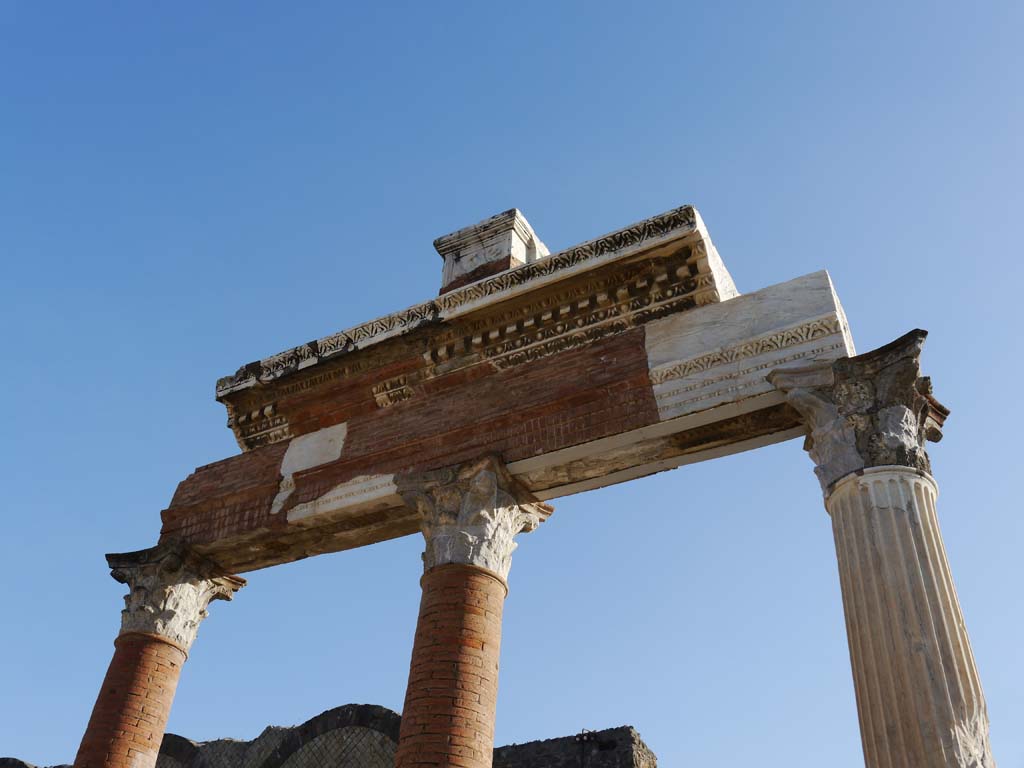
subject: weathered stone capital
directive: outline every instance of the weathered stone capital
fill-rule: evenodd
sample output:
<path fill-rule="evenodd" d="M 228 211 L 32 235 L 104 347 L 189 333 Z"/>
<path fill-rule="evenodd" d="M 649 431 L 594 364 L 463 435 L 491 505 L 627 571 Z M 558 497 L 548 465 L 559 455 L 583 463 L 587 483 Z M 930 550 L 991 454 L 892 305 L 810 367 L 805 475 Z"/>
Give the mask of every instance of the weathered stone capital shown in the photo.
<path fill-rule="evenodd" d="M 505 580 L 510 569 L 512 553 L 517 545 L 513 538 L 520 533 L 535 530 L 554 510 L 548 505 L 537 502 L 515 483 L 500 460 L 492 455 L 457 467 L 405 477 L 399 483 L 399 492 L 406 504 L 419 511 L 426 548 L 423 556 L 425 570 L 448 564 L 472 565 L 492 572 Z"/>
<path fill-rule="evenodd" d="M 241 577 L 219 574 L 216 565 L 182 546 L 173 544 L 162 544 L 152 548 L 135 552 L 105 555 L 114 579 L 130 587 L 130 592 L 126 595 L 120 634 L 139 633 L 161 636 L 187 653 L 196 637 L 200 623 L 208 615 L 207 607 L 212 600 L 229 600 L 246 582 Z"/>
<path fill-rule="evenodd" d="M 930 472 L 930 463 L 925 447 L 925 440 L 941 440 L 941 427 L 949 411 L 933 397 L 930 378 L 920 376 L 919 358 L 927 332 L 914 330 L 889 344 L 865 354 L 810 366 L 773 371 L 767 378 L 774 386 L 785 393 L 789 402 L 806 420 L 809 432 L 805 447 L 816 465 L 816 473 L 826 495 L 836 481 L 853 472 L 870 467 L 899 465 Z"/>

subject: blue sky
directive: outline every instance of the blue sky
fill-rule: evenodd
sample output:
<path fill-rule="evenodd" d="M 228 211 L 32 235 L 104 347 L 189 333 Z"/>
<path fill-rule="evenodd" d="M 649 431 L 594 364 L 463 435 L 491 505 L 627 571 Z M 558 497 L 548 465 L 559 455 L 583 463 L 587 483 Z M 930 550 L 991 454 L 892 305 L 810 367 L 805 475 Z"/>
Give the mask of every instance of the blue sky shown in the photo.
<path fill-rule="evenodd" d="M 237 365 L 433 296 L 441 276 L 432 238 L 513 206 L 521 207 L 542 239 L 555 251 L 684 203 L 697 205 L 741 291 L 751 291 L 822 268 L 830 269 L 862 352 L 918 326 L 930 330 L 923 366 L 951 413 L 942 443 L 932 448 L 945 540 L 988 699 L 996 758 L 1004 768 L 1024 765 L 1019 427 L 1022 158 L 1022 7 L 1019 3 L 652 3 L 168 4 L 7 2 L 0 3 L 0 315 L 7 350 L 0 390 L 5 407 L 0 548 L 0 752 L 44 765 L 72 760 L 112 650 L 124 589 L 109 577 L 102 554 L 152 545 L 174 488 L 194 467 L 238 452 L 212 386 Z M 551 521 L 523 540 L 515 556 L 505 622 L 497 740 L 502 745 L 628 723 L 635 725 L 666 766 L 859 766 L 862 762 L 832 537 L 810 461 L 795 441 L 561 500 Z M 418 601 L 419 539 L 410 538 L 255 573 L 233 604 L 214 604 L 185 669 L 168 729 L 191 738 L 254 737 L 267 724 L 294 724 L 344 702 L 401 707 Z"/>

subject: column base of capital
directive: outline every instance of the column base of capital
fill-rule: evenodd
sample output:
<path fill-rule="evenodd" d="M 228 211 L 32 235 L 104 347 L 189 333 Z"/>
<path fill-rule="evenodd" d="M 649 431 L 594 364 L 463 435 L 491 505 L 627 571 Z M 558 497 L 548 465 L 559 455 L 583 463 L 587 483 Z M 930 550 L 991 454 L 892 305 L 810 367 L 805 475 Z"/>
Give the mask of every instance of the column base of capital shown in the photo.
<path fill-rule="evenodd" d="M 426 570 L 420 578 L 420 585 L 422 589 L 425 582 L 431 575 L 441 571 L 456 570 L 463 570 L 476 574 L 480 574 L 489 577 L 500 584 L 504 592 L 506 598 L 509 590 L 507 580 L 494 571 L 478 565 L 459 563 L 445 563 Z"/>
<path fill-rule="evenodd" d="M 114 640 L 115 647 L 126 642 L 144 640 L 155 641 L 164 643 L 181 652 L 183 656 L 183 661 L 187 660 L 189 653 L 187 649 L 179 643 L 171 639 L 156 633 L 149 633 L 143 632 L 130 631 L 120 633 Z"/>
<path fill-rule="evenodd" d="M 937 482 L 931 474 L 921 469 L 902 465 L 883 465 L 874 467 L 860 469 L 845 475 L 828 486 L 825 492 L 826 501 L 848 484 L 869 479 L 876 480 L 883 479 L 879 476 L 891 475 L 895 478 L 919 477 L 930 484 L 937 498 L 938 492 Z"/>

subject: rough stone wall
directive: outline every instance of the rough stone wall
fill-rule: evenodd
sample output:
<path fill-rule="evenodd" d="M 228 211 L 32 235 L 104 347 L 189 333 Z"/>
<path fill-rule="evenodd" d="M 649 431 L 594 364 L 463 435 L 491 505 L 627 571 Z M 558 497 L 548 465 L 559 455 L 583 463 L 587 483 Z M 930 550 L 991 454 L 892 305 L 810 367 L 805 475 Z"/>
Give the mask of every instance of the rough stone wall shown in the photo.
<path fill-rule="evenodd" d="M 0 757 L 0 768 L 37 768 L 36 766 L 16 758 L 8 757 Z M 72 767 L 66 764 L 61 764 L 61 765 L 49 767 L 52 768 L 70 768 Z"/>
<path fill-rule="evenodd" d="M 157 768 L 363 768 L 392 767 L 401 719 L 397 714 L 382 707 L 367 705 L 345 705 L 325 712 L 294 728 L 268 726 L 258 738 L 251 741 L 224 739 L 198 743 L 173 734 L 166 735 L 160 749 Z M 657 768 L 656 757 L 631 725 L 585 733 L 586 741 L 576 735 L 499 747 L 494 750 L 493 768 Z M 0 768 L 37 768 L 31 764 L 15 758 L 0 758 Z M 67 764 L 51 768 L 70 768 Z"/>
<path fill-rule="evenodd" d="M 493 768 L 656 768 L 657 762 L 654 754 L 641 739 L 637 731 L 629 725 L 610 729 L 582 734 L 502 747 L 495 749 Z"/>

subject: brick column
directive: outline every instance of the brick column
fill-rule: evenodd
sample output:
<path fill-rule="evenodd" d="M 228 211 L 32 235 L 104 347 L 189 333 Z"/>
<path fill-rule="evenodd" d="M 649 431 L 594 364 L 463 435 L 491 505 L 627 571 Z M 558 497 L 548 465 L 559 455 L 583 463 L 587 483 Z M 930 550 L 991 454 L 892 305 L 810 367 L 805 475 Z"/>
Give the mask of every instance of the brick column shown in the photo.
<path fill-rule="evenodd" d="M 937 491 L 924 441 L 938 441 L 948 411 L 932 397 L 930 380 L 920 376 L 919 357 L 926 333 L 917 330 L 874 352 L 821 365 L 773 372 L 770 379 L 805 418 L 811 431 L 805 446 L 815 462 L 833 527 L 865 761 L 868 768 L 993 768 L 986 705 L 938 524 L 935 502 Z"/>
<path fill-rule="evenodd" d="M 396 757 L 396 768 L 430 767 L 489 768 L 492 763 L 502 615 L 515 534 L 532 531 L 551 514 L 550 506 L 528 501 L 496 458 L 488 457 L 458 468 L 402 479 L 399 488 L 404 500 L 419 511 L 426 544 L 421 602 Z"/>
<path fill-rule="evenodd" d="M 74 763 L 74 768 L 152 768 L 156 762 L 181 669 L 211 599 L 229 599 L 246 582 L 235 576 L 212 576 L 216 566 L 178 547 L 162 545 L 151 549 L 132 553 L 106 555 L 114 578 L 130 587 L 122 614 L 122 628 L 114 644 L 115 650 Z"/>

